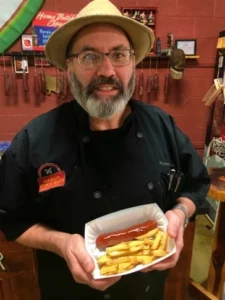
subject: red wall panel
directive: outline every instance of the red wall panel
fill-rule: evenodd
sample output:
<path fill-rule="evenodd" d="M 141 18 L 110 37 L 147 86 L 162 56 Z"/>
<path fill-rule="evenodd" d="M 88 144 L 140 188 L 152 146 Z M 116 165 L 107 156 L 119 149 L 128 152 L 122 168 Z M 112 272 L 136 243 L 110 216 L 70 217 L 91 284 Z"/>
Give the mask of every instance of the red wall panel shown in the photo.
<path fill-rule="evenodd" d="M 185 71 L 183 80 L 179 81 L 171 79 L 171 84 L 169 96 L 164 96 L 164 78 L 168 70 L 165 66 L 157 70 L 160 78 L 159 90 L 157 94 L 153 93 L 149 96 L 145 92 L 141 100 L 158 106 L 170 113 L 174 117 L 178 124 L 189 136 L 196 147 L 201 149 L 204 145 L 206 126 L 209 111 L 202 101 L 203 97 L 211 85 L 213 80 L 216 56 L 216 47 L 219 31 L 225 30 L 225 4 L 224 0 L 166 0 L 151 0 L 150 3 L 145 0 L 114 0 L 113 3 L 120 7 L 132 6 L 135 7 L 146 7 L 150 6 L 158 8 L 156 28 L 156 35 L 160 37 L 162 41 L 162 48 L 167 47 L 167 35 L 170 31 L 174 34 L 174 38 L 196 38 L 198 43 L 197 48 L 200 59 L 196 61 L 188 61 Z M 18 97 L 10 97 L 6 98 L 4 94 L 3 77 L 3 68 L 0 64 L 0 140 L 11 140 L 19 130 L 29 121 L 42 113 L 47 111 L 59 104 L 56 95 L 46 96 L 42 101 L 40 106 L 36 106 L 33 83 L 34 68 L 30 66 L 29 73 L 29 91 L 25 100 L 21 77 L 17 78 L 19 92 Z M 50 11 L 57 11 L 75 13 L 79 11 L 89 0 L 76 1 L 66 0 L 46 0 L 41 10 Z M 21 43 L 19 39 L 9 50 L 14 51 L 21 51 Z M 45 72 L 49 75 L 55 76 L 56 72 L 56 68 L 47 68 Z M 145 83 L 148 75 L 148 69 L 144 69 Z M 26 29 L 26 33 L 31 33 L 31 26 Z M 153 66 L 152 73 L 156 72 Z M 139 68 L 136 75 L 140 74 Z M 138 93 L 136 93 L 136 98 L 139 98 Z M 8 68 L 9 73 L 12 71 Z M 70 100 L 70 95 L 67 100 Z"/>

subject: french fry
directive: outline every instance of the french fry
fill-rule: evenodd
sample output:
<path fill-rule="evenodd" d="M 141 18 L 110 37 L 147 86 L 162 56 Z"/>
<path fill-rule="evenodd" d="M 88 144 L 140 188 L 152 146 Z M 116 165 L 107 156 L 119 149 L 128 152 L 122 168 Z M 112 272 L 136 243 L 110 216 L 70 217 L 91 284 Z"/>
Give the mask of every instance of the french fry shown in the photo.
<path fill-rule="evenodd" d="M 149 250 L 150 249 L 150 245 L 143 245 L 143 250 Z"/>
<path fill-rule="evenodd" d="M 159 228 L 156 228 L 152 230 L 143 235 L 136 237 L 135 239 L 141 240 L 145 240 L 143 239 L 148 238 L 154 236 L 159 230 Z"/>
<path fill-rule="evenodd" d="M 112 265 L 123 263 L 130 262 L 132 259 L 128 256 L 123 256 L 113 259 L 109 259 L 105 264 L 109 266 Z"/>
<path fill-rule="evenodd" d="M 153 244 L 153 240 L 151 239 L 145 238 L 144 240 L 144 244 L 151 245 Z"/>
<path fill-rule="evenodd" d="M 101 267 L 100 272 L 101 275 L 110 275 L 118 273 L 118 267 L 117 265 L 105 266 L 105 265 Z"/>
<path fill-rule="evenodd" d="M 128 244 L 124 242 L 125 243 L 122 243 L 106 248 L 106 253 L 109 253 L 114 251 L 129 250 L 129 248 Z"/>
<path fill-rule="evenodd" d="M 112 257 L 125 256 L 130 254 L 130 253 L 129 249 L 127 252 L 127 250 L 123 250 L 121 251 L 115 251 L 107 253 L 110 257 Z"/>
<path fill-rule="evenodd" d="M 131 261 L 130 262 L 118 264 L 118 270 L 119 272 L 123 272 L 127 271 L 135 266 L 136 265 L 133 265 Z"/>
<path fill-rule="evenodd" d="M 154 261 L 154 256 L 150 255 L 152 256 L 148 255 L 150 256 L 139 256 L 137 259 L 137 261 L 141 264 L 145 264 L 143 265 L 147 264 L 152 263 L 153 259 Z"/>
<path fill-rule="evenodd" d="M 146 256 L 147 254 L 147 256 L 150 255 L 151 251 L 150 249 L 148 250 L 144 250 L 142 251 L 142 255 Z"/>
<path fill-rule="evenodd" d="M 165 256 L 167 253 L 167 251 L 163 250 L 151 250 L 151 254 L 154 256 L 159 257 Z"/>
<path fill-rule="evenodd" d="M 147 251 L 146 250 L 142 250 L 140 251 L 139 251 L 135 253 L 131 254 L 137 256 L 142 256 L 143 255 L 143 251 Z"/>
<path fill-rule="evenodd" d="M 156 250 L 158 247 L 160 242 L 161 236 L 161 231 L 158 231 L 156 235 L 156 238 L 155 238 L 151 247 L 151 250 Z"/>
<path fill-rule="evenodd" d="M 105 255 L 102 256 L 97 259 L 97 260 L 100 265 L 102 265 L 106 264 L 112 260 L 109 256 Z"/>
<path fill-rule="evenodd" d="M 134 241 L 130 241 L 127 243 L 129 247 L 134 247 L 138 246 L 143 245 L 145 244 L 143 240 L 132 240 Z"/>
<path fill-rule="evenodd" d="M 144 246 L 143 245 L 139 245 L 141 246 L 132 247 L 129 249 L 130 253 L 134 253 L 139 251 L 143 249 Z"/>
<path fill-rule="evenodd" d="M 168 236 L 167 232 L 163 232 L 162 235 L 159 247 L 157 248 L 159 249 L 166 250 L 168 240 Z"/>

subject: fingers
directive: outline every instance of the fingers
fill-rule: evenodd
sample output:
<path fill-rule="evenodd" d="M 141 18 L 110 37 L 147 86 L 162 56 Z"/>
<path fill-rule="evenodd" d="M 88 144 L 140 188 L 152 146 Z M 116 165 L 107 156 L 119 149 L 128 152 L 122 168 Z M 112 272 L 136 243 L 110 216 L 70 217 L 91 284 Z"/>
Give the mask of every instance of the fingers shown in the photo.
<path fill-rule="evenodd" d="M 183 241 L 184 228 L 180 218 L 176 213 L 172 211 L 167 211 L 166 216 L 168 220 L 168 225 L 167 230 L 168 234 L 170 237 L 175 239 L 176 245 L 176 253 L 173 255 L 160 262 L 153 265 L 142 270 L 145 273 L 153 270 L 157 270 L 160 271 L 175 267 L 179 258 L 181 251 L 183 247 L 184 246 Z"/>
<path fill-rule="evenodd" d="M 178 231 L 178 233 L 176 239 L 176 244 L 177 252 L 179 252 L 180 253 L 183 248 L 184 244 L 183 238 L 184 232 L 184 228 L 185 227 L 181 226 Z"/>
<path fill-rule="evenodd" d="M 156 270 L 161 271 L 175 267 L 176 264 L 178 260 L 179 255 L 176 252 L 175 254 L 161 262 L 158 263 L 152 266 L 152 270 Z"/>
<path fill-rule="evenodd" d="M 94 270 L 95 267 L 93 259 L 90 256 L 86 250 L 83 242 L 82 248 L 81 246 L 76 249 L 76 255 L 78 262 L 85 271 L 85 272 L 90 273 Z"/>
<path fill-rule="evenodd" d="M 81 284 L 85 284 L 90 286 L 95 289 L 103 291 L 107 289 L 110 286 L 116 283 L 120 278 L 119 276 L 100 280 L 94 280 L 91 273 L 94 269 L 94 262 L 92 258 L 91 258 L 86 250 L 84 241 L 83 237 L 77 235 L 73 235 L 70 239 L 67 246 L 67 255 L 66 260 L 72 275 L 75 281 Z"/>
<path fill-rule="evenodd" d="M 74 241 L 72 238 L 71 242 L 70 247 L 71 254 L 76 257 L 77 262 L 86 273 L 91 273 L 94 269 L 95 267 L 93 259 L 91 258 L 86 249 L 83 237 L 77 235 L 75 236 L 74 237 Z M 74 263 L 76 264 L 75 260 Z"/>
<path fill-rule="evenodd" d="M 120 278 L 121 277 L 115 277 L 106 279 L 98 280 L 93 279 L 92 275 L 90 273 L 86 273 L 78 263 L 71 268 L 71 272 L 75 281 L 81 284 L 85 284 L 95 289 L 103 291 L 107 289 L 110 286 L 117 282 Z"/>
<path fill-rule="evenodd" d="M 86 273 L 79 264 L 78 264 L 74 266 L 74 270 L 73 267 L 71 270 L 74 280 L 79 283 L 88 285 L 93 288 L 99 290 L 103 291 L 107 289 L 110 286 L 114 284 L 118 281 L 119 281 L 121 277 L 114 277 L 105 279 L 97 280 L 93 279 L 92 275 L 90 273 Z"/>

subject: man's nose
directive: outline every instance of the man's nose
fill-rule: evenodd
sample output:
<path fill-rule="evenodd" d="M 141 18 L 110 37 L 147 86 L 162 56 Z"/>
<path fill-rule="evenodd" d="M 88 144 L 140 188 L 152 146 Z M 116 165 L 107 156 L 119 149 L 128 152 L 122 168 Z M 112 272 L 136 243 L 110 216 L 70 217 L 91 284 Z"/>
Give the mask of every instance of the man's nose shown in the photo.
<path fill-rule="evenodd" d="M 107 77 L 114 76 L 115 74 L 115 70 L 108 56 L 104 55 L 104 57 L 103 57 L 101 65 L 98 67 L 97 72 L 97 76 L 103 75 L 103 76 Z"/>

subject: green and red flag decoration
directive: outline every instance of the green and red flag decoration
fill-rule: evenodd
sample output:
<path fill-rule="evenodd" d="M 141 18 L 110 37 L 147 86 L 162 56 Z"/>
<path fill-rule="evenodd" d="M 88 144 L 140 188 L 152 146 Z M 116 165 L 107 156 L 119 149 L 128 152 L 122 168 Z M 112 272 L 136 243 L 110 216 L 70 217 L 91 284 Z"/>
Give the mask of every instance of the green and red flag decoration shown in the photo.
<path fill-rule="evenodd" d="M 31 22 L 36 15 L 45 0 L 0 0 L 0 7 L 1 11 L 0 18 L 0 53 L 2 53 L 8 49 L 21 35 Z"/>

